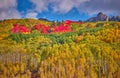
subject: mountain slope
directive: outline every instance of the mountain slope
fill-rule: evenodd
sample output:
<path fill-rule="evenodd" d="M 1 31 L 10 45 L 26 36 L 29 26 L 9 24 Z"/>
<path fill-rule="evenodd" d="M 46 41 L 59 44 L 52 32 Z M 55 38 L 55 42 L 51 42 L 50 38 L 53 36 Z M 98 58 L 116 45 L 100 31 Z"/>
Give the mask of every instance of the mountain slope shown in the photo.
<path fill-rule="evenodd" d="M 85 21 L 88 22 L 92 22 L 105 21 L 120 21 L 120 16 L 116 16 L 110 17 L 105 14 L 101 12 L 99 12 L 96 17 L 92 17 Z"/>

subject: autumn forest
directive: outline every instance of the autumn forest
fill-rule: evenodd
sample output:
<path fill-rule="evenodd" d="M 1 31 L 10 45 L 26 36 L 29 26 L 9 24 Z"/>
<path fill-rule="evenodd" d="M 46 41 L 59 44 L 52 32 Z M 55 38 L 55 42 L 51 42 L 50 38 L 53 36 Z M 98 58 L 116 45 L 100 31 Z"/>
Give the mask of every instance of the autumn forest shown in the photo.
<path fill-rule="evenodd" d="M 98 22 L 84 22 L 67 20 L 60 22 L 52 21 L 48 21 L 32 19 L 9 19 L 11 20 L 6 20 L 0 21 L 0 78 L 119 78 L 120 76 L 120 22 L 111 21 L 107 22 L 108 21 Z"/>

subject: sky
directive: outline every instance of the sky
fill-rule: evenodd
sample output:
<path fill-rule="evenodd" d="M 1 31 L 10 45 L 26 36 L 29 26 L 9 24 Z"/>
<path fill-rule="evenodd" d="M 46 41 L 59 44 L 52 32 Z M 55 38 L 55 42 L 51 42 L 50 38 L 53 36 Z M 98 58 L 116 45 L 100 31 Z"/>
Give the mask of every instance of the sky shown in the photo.
<path fill-rule="evenodd" d="M 120 0 L 0 0 L 0 20 L 15 18 L 34 18 L 36 19 L 41 18 L 45 18 L 52 21 L 55 20 L 60 20 L 58 21 L 65 20 L 86 20 L 91 17 L 95 16 L 98 12 L 102 12 L 108 15 L 120 15 Z"/>

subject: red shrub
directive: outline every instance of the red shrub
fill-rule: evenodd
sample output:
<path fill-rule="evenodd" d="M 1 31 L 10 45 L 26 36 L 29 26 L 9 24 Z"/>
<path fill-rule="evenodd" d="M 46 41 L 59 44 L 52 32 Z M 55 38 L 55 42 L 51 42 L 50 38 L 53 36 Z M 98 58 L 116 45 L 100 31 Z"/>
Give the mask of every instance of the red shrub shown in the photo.
<path fill-rule="evenodd" d="M 69 25 L 61 25 L 57 27 L 56 28 L 54 32 L 71 32 L 72 29 L 71 28 Z"/>
<path fill-rule="evenodd" d="M 45 26 L 44 28 L 43 26 L 42 33 L 47 34 L 51 32 L 51 30 L 49 26 Z"/>
<path fill-rule="evenodd" d="M 69 20 L 65 20 L 67 21 L 64 21 L 64 24 L 70 25 L 73 21 Z"/>
<path fill-rule="evenodd" d="M 11 32 L 15 34 L 18 33 L 24 33 L 25 34 L 30 33 L 30 30 L 26 27 L 23 25 L 14 24 L 13 26 L 14 26 L 11 31 L 13 31 Z"/>
<path fill-rule="evenodd" d="M 35 30 L 39 30 L 43 28 L 45 26 L 41 24 L 37 24 L 39 25 L 36 25 L 33 27 Z"/>
<path fill-rule="evenodd" d="M 71 21 L 67 20 L 66 23 L 58 26 L 53 26 L 49 27 L 51 26 L 46 26 L 42 24 L 38 24 L 34 26 L 33 27 L 34 30 L 41 30 L 41 33 L 46 34 L 57 32 L 71 32 L 72 30 L 72 28 L 70 26 Z M 30 33 L 30 30 L 26 27 L 23 25 L 14 24 L 13 26 L 14 26 L 11 31 L 13 31 L 11 32 L 15 34 L 16 33 Z"/>
<path fill-rule="evenodd" d="M 65 20 L 67 21 L 64 21 L 64 24 L 68 25 L 73 24 L 82 24 L 82 22 L 69 20 Z"/>

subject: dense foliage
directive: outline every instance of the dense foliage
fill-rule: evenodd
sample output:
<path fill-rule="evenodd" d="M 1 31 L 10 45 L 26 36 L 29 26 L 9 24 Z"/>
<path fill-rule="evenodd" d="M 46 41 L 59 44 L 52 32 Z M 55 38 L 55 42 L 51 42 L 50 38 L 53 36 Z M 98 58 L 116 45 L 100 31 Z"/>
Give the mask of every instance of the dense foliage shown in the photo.
<path fill-rule="evenodd" d="M 49 22 L 31 19 L 13 19 L 9 20 L 5 20 L 0 22 L 0 78 L 119 78 L 120 76 L 120 22 L 94 22 L 96 23 L 88 22 L 84 23 L 71 21 L 69 20 L 61 22 Z"/>

